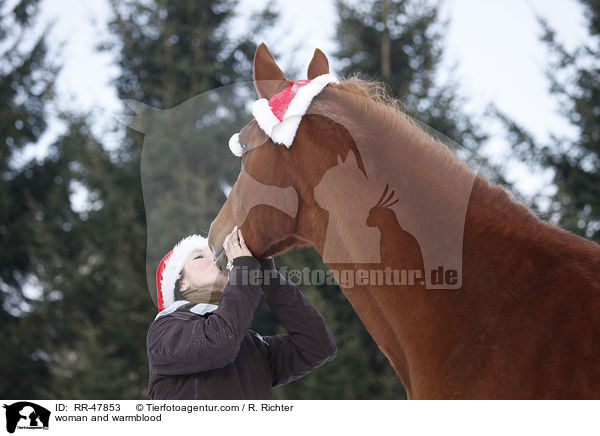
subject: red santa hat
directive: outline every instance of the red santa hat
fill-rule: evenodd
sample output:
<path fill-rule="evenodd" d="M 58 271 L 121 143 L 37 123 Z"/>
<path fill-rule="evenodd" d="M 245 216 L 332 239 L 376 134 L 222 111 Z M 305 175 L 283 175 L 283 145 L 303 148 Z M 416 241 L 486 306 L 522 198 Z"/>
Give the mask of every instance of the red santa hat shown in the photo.
<path fill-rule="evenodd" d="M 252 103 L 252 114 L 261 128 L 275 143 L 279 143 L 289 148 L 293 141 L 302 117 L 306 112 L 313 98 L 320 93 L 325 86 L 330 83 L 339 83 L 338 79 L 330 74 L 323 74 L 311 80 L 306 79 L 295 81 L 288 81 L 292 84 L 273 96 L 269 100 L 262 98 Z M 234 155 L 241 156 L 243 151 L 236 132 L 229 141 L 229 147 Z"/>
<path fill-rule="evenodd" d="M 208 248 L 208 240 L 200 235 L 195 234 L 187 237 L 178 242 L 162 259 L 159 264 L 156 273 L 157 303 L 160 312 L 175 302 L 175 287 L 177 280 L 181 277 L 181 273 L 188 258 L 191 252 L 195 250 Z"/>

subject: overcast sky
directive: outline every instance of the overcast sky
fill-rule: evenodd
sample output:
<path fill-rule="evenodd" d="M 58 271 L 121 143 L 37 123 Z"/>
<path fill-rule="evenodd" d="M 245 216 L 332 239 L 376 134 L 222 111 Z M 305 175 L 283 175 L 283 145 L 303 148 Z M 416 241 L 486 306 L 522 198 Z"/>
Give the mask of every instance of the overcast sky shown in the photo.
<path fill-rule="evenodd" d="M 443 73 L 456 62 L 461 94 L 468 98 L 467 112 L 480 115 L 491 101 L 530 130 L 540 139 L 546 139 L 550 132 L 568 132 L 569 127 L 556 113 L 556 103 L 548 94 L 546 80 L 543 73 L 546 60 L 544 47 L 539 41 L 540 29 L 535 19 L 536 12 L 545 17 L 556 30 L 558 38 L 570 49 L 586 38 L 586 29 L 581 6 L 574 0 L 445 0 L 441 15 L 450 19 L 447 36 Z M 65 44 L 60 54 L 60 60 L 64 66 L 57 83 L 58 99 L 56 107 L 91 111 L 96 118 L 92 131 L 103 137 L 112 114 L 123 111 L 109 80 L 118 73 L 108 55 L 95 53 L 94 46 L 106 33 L 106 22 L 111 14 L 106 0 L 41 0 L 42 23 L 54 19 L 56 24 L 48 40 L 55 43 L 63 40 Z M 276 59 L 284 70 L 291 64 L 301 68 L 304 75 L 315 46 L 329 54 L 335 49 L 334 35 L 336 19 L 333 2 L 320 0 L 288 1 L 278 0 L 277 5 L 281 13 L 281 24 L 263 38 L 268 46 L 287 53 L 282 59 Z M 526 194 L 531 194 L 548 183 L 550 175 L 532 177 L 528 168 L 516 163 L 511 166 L 510 178 L 517 180 L 519 189 Z M 265 0 L 240 0 L 240 24 L 244 16 L 266 4 Z M 500 136 L 488 146 L 500 157 L 510 149 Z M 59 124 L 53 124 L 41 143 L 49 143 L 61 131 Z M 43 146 L 28 150 L 22 159 L 43 153 Z M 334 74 L 336 65 L 331 61 Z M 114 146 L 120 141 L 113 138 Z"/>

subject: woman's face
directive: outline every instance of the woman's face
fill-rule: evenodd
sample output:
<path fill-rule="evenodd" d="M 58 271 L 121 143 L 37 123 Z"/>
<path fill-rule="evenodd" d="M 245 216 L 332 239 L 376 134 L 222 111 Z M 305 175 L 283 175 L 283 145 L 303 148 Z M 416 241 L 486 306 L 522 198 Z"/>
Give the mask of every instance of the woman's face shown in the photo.
<path fill-rule="evenodd" d="M 184 266 L 182 273 L 183 281 L 182 285 L 187 284 L 189 290 L 200 289 L 212 289 L 219 278 L 221 281 L 226 273 L 221 272 L 216 265 L 215 259 L 210 249 L 198 249 L 191 252 Z"/>

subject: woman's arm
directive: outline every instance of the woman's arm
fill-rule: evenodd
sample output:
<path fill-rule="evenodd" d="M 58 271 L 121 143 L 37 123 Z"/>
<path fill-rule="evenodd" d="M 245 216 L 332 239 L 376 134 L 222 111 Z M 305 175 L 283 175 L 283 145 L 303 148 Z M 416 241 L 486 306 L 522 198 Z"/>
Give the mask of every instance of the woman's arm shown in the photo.
<path fill-rule="evenodd" d="M 261 295 L 260 282 L 250 280 L 254 274 L 260 273 L 260 262 L 252 256 L 240 256 L 233 259 L 233 267 L 229 274 L 229 281 L 224 289 L 217 309 L 206 318 L 185 320 L 168 315 L 159 318 L 152 323 L 147 333 L 147 352 L 151 369 L 162 375 L 177 375 L 194 373 L 222 367 L 233 361 L 238 353 L 241 342 L 247 330 L 251 325 L 254 313 L 259 303 Z"/>
<path fill-rule="evenodd" d="M 275 268 L 273 260 L 266 259 L 261 262 L 264 276 L 270 275 L 268 283 L 263 285 L 263 292 L 271 309 L 289 333 L 262 337 L 268 344 L 267 351 L 271 369 L 273 386 L 283 385 L 299 378 L 334 358 L 337 354 L 337 348 L 333 335 L 326 325 L 325 321 L 319 312 L 302 293 L 294 283 L 284 278 Z"/>

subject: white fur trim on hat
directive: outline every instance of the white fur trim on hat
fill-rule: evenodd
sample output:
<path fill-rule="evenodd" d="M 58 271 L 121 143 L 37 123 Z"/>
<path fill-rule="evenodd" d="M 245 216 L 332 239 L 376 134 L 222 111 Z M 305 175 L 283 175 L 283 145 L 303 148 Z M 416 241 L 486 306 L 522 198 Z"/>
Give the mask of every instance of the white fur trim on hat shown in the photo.
<path fill-rule="evenodd" d="M 323 74 L 311 80 L 311 82 L 301 87 L 291 101 L 281 121 L 274 115 L 268 103 L 268 100 L 264 98 L 259 99 L 252 104 L 252 112 L 260 127 L 274 142 L 282 144 L 288 148 L 291 146 L 302 117 L 306 112 L 314 97 L 319 94 L 326 85 L 330 83 L 339 83 L 338 79 L 334 76 L 330 74 Z"/>
<path fill-rule="evenodd" d="M 269 135 L 272 130 L 280 121 L 273 113 L 267 99 L 261 98 L 252 103 L 252 112 L 259 125 L 264 132 Z"/>
<path fill-rule="evenodd" d="M 165 266 L 162 274 L 161 289 L 163 304 L 165 308 L 169 307 L 175 300 L 174 292 L 176 283 L 179 278 L 190 253 L 194 250 L 208 248 L 208 240 L 200 235 L 192 235 L 183 239 L 174 247 L 173 251 L 169 257 L 165 262 Z"/>
<path fill-rule="evenodd" d="M 229 141 L 229 147 L 232 153 L 236 156 L 240 157 L 243 153 L 243 149 L 239 141 L 239 133 L 234 133 L 231 137 Z"/>

